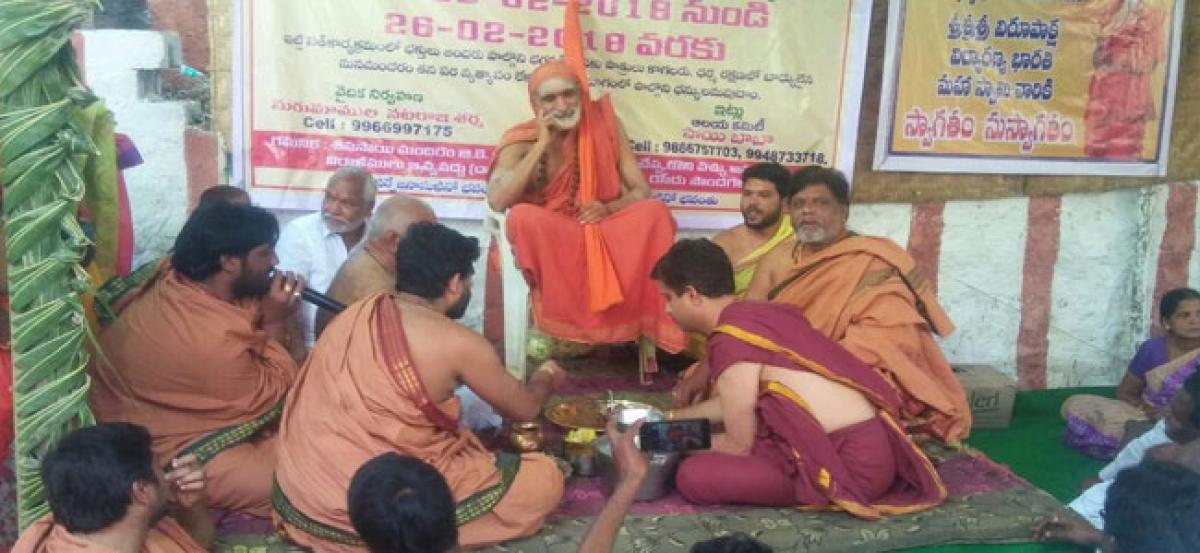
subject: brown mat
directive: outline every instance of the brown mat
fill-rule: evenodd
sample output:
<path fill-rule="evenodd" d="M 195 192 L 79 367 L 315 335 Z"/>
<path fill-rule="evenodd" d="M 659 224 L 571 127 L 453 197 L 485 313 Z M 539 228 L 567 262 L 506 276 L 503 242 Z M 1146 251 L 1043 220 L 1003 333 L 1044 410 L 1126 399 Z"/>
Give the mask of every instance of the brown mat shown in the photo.
<path fill-rule="evenodd" d="M 1063 511 L 1063 505 L 1046 493 L 1026 484 L 1005 491 L 976 494 L 950 500 L 938 508 L 920 513 L 890 517 L 874 522 L 861 521 L 842 513 L 805 513 L 789 509 L 747 509 L 705 513 L 701 515 L 629 516 L 619 534 L 613 551 L 686 552 L 696 542 L 736 532 L 748 533 L 779 551 L 835 553 L 884 551 L 922 546 L 955 543 L 1003 543 L 1028 541 L 1035 521 Z M 593 518 L 561 518 L 552 521 L 536 536 L 494 547 L 487 551 L 535 553 L 574 553 Z"/>

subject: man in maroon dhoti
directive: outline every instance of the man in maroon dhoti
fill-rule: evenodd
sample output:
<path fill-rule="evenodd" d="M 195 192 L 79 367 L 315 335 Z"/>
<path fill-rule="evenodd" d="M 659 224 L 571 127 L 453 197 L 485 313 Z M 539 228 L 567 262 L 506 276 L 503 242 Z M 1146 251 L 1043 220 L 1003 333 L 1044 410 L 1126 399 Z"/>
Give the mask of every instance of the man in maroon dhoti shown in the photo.
<path fill-rule="evenodd" d="M 720 248 L 708 240 L 684 240 L 674 245 L 652 270 L 666 301 L 669 314 L 686 330 L 708 334 L 708 369 L 718 397 L 668 414 L 669 419 L 704 418 L 724 425 L 725 433 L 712 436 L 712 451 L 691 456 L 681 464 L 676 477 L 676 488 L 689 502 L 709 504 L 748 504 L 844 510 L 860 518 L 875 519 L 882 515 L 914 512 L 938 505 L 947 494 L 931 463 L 895 423 L 902 399 L 883 377 L 811 326 L 799 309 L 791 305 L 736 301 L 732 265 Z"/>

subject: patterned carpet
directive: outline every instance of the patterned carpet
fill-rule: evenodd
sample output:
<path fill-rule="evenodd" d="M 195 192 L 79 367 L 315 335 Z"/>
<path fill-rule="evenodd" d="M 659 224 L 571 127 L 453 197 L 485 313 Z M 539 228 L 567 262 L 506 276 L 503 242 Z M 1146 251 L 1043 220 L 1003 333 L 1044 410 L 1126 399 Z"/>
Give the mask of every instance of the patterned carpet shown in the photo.
<path fill-rule="evenodd" d="M 957 543 L 1007 543 L 1027 541 L 1034 522 L 1064 509 L 1061 503 L 975 449 L 952 451 L 939 446 L 926 446 L 950 492 L 950 499 L 939 508 L 917 514 L 889 517 L 877 522 L 864 522 L 842 513 L 806 513 L 790 509 L 732 508 L 702 508 L 690 505 L 674 494 L 656 501 L 635 504 L 618 537 L 615 552 L 687 552 L 693 543 L 734 532 L 745 532 L 781 551 L 840 553 L 878 551 Z M 487 551 L 536 553 L 547 552 L 574 552 L 592 520 L 606 501 L 598 479 L 571 478 L 562 504 L 541 533 L 530 538 L 494 547 Z M 573 376 L 560 397 L 605 397 L 610 389 L 620 397 L 658 403 L 666 401 L 671 379 L 663 376 L 651 387 L 638 386 L 628 356 L 617 355 L 606 359 L 581 359 L 565 363 Z M 221 539 L 216 550 L 240 553 L 261 553 L 286 550 L 285 544 L 271 534 L 268 522 L 232 514 L 221 519 Z M 548 450 L 554 453 L 561 443 L 562 431 L 547 422 L 544 426 Z M 1030 551 L 1070 550 L 1041 544 L 1029 544 Z M 1006 551 L 1019 546 L 997 546 Z"/>

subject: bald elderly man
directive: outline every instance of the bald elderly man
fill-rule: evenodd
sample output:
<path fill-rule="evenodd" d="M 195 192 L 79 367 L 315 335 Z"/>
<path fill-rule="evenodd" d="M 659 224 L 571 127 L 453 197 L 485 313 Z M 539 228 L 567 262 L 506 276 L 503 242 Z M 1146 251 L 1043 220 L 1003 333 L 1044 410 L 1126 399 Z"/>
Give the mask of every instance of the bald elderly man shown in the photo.
<path fill-rule="evenodd" d="M 367 224 L 365 239 L 350 252 L 349 256 L 335 276 L 327 292 L 329 297 L 347 306 L 378 292 L 395 292 L 397 250 L 409 227 L 417 222 L 436 222 L 436 215 L 425 202 L 411 196 L 398 194 L 381 203 Z M 480 432 L 498 427 L 503 421 L 496 411 L 467 387 L 460 386 L 454 391 L 461 398 L 461 419 L 470 429 Z M 318 337 L 335 315 L 323 309 L 317 311 L 316 332 Z"/>
<path fill-rule="evenodd" d="M 398 245 L 405 235 L 409 226 L 418 222 L 436 222 L 436 215 L 426 203 L 412 196 L 397 194 L 381 203 L 367 224 L 365 239 L 352 249 L 348 257 L 334 277 L 326 293 L 331 298 L 345 305 L 349 305 L 376 292 L 394 291 L 396 279 L 396 255 Z M 318 337 L 334 315 L 323 309 L 318 311 L 315 330 Z"/>

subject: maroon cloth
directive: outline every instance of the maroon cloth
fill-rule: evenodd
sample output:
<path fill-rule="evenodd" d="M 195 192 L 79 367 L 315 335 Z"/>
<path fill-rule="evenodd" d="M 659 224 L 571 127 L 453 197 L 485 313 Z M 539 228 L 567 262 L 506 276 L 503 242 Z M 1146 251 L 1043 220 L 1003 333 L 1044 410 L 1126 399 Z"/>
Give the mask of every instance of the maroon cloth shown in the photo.
<path fill-rule="evenodd" d="M 879 409 L 877 416 L 828 435 L 797 394 L 778 382 L 764 382 L 757 406 L 757 436 L 751 455 L 759 460 L 751 461 L 741 456 L 711 453 L 694 456 L 681 465 L 676 481 L 681 494 L 691 500 L 843 509 L 860 518 L 873 519 L 882 515 L 914 512 L 938 505 L 947 493 L 931 463 L 899 428 L 894 419 L 902 400 L 883 377 L 811 326 L 797 307 L 784 304 L 742 302 L 726 307 L 708 341 L 709 371 L 713 380 L 735 363 L 752 362 L 816 374 L 858 390 Z M 791 498 L 767 488 L 788 481 Z"/>

